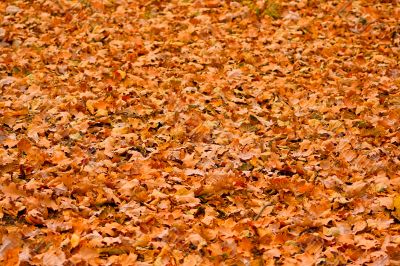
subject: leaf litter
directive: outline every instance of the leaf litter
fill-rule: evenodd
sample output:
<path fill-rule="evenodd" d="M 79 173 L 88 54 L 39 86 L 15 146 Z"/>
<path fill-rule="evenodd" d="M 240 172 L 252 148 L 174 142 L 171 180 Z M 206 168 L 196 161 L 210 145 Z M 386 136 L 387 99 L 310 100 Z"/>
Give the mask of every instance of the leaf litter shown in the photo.
<path fill-rule="evenodd" d="M 400 132 L 400 26 L 400 7 L 398 1 L 251 1 L 190 0 L 150 1 L 106 0 L 14 1 L 8 0 L 0 2 L 0 259 L 2 265 L 337 265 L 396 265 L 400 263 Z"/>

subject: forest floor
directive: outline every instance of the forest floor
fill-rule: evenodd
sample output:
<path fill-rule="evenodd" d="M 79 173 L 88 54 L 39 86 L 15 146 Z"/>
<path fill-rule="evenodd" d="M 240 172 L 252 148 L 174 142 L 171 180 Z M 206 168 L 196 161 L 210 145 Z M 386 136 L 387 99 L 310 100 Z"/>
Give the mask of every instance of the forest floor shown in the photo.
<path fill-rule="evenodd" d="M 400 2 L 395 0 L 318 1 L 314 0 L 278 1 L 104 0 L 5 0 L 0 3 L 0 265 L 189 265 L 400 265 Z"/>

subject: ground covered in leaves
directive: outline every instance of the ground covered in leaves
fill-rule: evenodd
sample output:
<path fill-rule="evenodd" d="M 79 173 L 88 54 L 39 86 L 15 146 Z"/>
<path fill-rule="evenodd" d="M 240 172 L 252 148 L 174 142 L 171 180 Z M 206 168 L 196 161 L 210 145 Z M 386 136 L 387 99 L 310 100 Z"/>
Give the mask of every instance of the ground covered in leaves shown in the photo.
<path fill-rule="evenodd" d="M 395 0 L 316 1 L 312 0 L 282 1 L 176 0 L 168 1 L 102 0 L 7 0 L 0 2 L 0 264 L 5 265 L 374 265 L 400 265 L 400 132 L 400 23 L 400 3 Z"/>

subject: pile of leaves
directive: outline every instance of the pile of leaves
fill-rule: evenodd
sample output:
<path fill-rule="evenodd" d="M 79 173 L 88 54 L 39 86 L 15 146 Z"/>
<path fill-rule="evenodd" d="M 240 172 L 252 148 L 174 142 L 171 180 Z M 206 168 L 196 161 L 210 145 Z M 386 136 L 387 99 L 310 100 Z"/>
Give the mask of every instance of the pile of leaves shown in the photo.
<path fill-rule="evenodd" d="M 1 265 L 355 265 L 400 265 L 400 23 L 400 6 L 398 1 L 370 0 L 338 1 L 298 0 L 294 1 L 150 0 L 5 0 L 0 2 L 0 255 Z"/>

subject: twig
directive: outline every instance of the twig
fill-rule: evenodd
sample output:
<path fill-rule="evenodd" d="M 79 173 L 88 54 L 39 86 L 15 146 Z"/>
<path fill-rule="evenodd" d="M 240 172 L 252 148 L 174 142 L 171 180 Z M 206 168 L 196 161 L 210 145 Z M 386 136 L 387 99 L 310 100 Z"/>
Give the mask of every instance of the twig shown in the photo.
<path fill-rule="evenodd" d="M 269 202 L 268 202 L 264 204 L 260 211 L 254 219 L 255 221 L 258 220 L 266 208 L 267 207 L 273 205 Z"/>
<path fill-rule="evenodd" d="M 334 16 L 338 15 L 338 16 L 342 17 L 342 12 L 345 11 L 346 8 L 352 4 L 353 0 L 347 0 L 347 2 L 343 4 L 340 8 L 335 11 L 334 12 L 335 15 Z M 308 29 L 312 23 L 313 24 L 317 19 L 317 17 L 315 16 L 303 27 L 306 29 Z M 321 20 L 326 17 L 328 16 L 329 12 L 326 12 L 323 16 L 319 18 Z"/>
<path fill-rule="evenodd" d="M 358 30 L 357 28 L 353 29 L 349 29 L 354 33 L 360 34 L 362 33 L 370 26 L 378 20 L 376 19 L 370 22 L 365 25 L 364 26 L 362 29 Z"/>
<path fill-rule="evenodd" d="M 348 6 L 350 6 L 351 3 L 352 5 L 352 0 L 348 0 L 337 12 L 337 16 L 338 14 L 341 18 L 342 16 L 341 12 L 342 13 Z"/>

